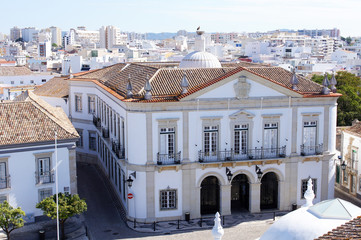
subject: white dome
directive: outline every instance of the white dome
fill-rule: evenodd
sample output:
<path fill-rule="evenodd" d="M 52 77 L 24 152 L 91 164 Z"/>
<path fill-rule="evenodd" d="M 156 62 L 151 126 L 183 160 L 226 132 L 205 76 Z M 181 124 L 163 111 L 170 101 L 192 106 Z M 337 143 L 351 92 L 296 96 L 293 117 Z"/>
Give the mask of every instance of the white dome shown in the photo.
<path fill-rule="evenodd" d="M 179 65 L 179 68 L 221 68 L 221 65 L 217 57 L 210 53 L 201 51 L 194 51 L 185 56 L 182 60 Z"/>
<path fill-rule="evenodd" d="M 327 200 L 310 207 L 302 207 L 285 215 L 278 220 L 261 236 L 260 240 L 271 240 L 275 239 L 280 240 L 305 240 L 317 238 L 337 227 L 347 222 L 361 214 L 361 208 L 343 200 L 337 199 Z"/>

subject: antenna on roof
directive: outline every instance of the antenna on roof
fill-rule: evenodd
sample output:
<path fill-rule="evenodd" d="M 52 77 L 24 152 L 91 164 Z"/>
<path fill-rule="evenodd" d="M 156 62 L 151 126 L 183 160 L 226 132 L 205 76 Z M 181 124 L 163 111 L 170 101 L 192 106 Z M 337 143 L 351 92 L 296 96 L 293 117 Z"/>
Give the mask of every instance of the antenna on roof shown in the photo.
<path fill-rule="evenodd" d="M 181 94 L 184 94 L 188 92 L 187 89 L 187 88 L 189 85 L 189 83 L 186 76 L 185 72 L 184 71 L 183 76 L 181 82 L 182 91 Z"/>
<path fill-rule="evenodd" d="M 299 82 L 297 76 L 295 72 L 295 68 L 293 68 L 293 74 L 291 78 L 291 81 L 290 81 L 292 85 L 292 89 L 296 91 L 298 90 L 298 87 L 297 86 Z"/>
<path fill-rule="evenodd" d="M 131 76 L 129 73 L 128 80 L 126 87 L 127 91 L 126 98 L 132 98 L 133 96 L 132 90 L 133 90 L 131 82 Z"/>
<path fill-rule="evenodd" d="M 149 81 L 149 77 L 147 73 L 147 77 L 146 82 L 144 88 L 145 92 L 146 90 L 144 97 L 145 100 L 151 100 L 152 96 L 150 92 L 152 88 L 151 89 L 151 85 Z"/>

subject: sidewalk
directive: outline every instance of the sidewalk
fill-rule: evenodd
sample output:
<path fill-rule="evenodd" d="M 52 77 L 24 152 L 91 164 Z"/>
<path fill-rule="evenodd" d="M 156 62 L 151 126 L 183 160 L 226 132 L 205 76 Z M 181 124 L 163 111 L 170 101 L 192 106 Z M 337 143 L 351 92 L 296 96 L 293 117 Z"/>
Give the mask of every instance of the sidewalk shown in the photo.
<path fill-rule="evenodd" d="M 45 240 L 55 240 L 57 235 L 56 226 L 56 220 L 45 220 L 33 223 L 25 224 L 24 227 L 14 230 L 11 234 L 11 239 L 22 240 L 39 240 L 39 230 L 45 230 Z M 74 217 L 69 219 L 65 223 L 65 232 L 67 239 L 78 240 L 88 240 L 88 237 L 86 235 L 86 230 L 84 226 L 82 217 Z M 6 239 L 6 235 L 2 230 L 0 233 L 0 239 Z"/>
<path fill-rule="evenodd" d="M 151 233 L 158 233 L 167 234 L 181 232 L 185 232 L 197 230 L 202 230 L 211 229 L 214 225 L 214 216 L 210 215 L 199 219 L 193 219 L 188 222 L 184 220 L 167 221 L 151 223 L 136 223 L 134 228 L 134 221 L 126 221 L 129 228 L 138 232 Z M 229 228 L 240 224 L 245 222 L 257 221 L 261 221 L 261 220 L 273 223 L 273 217 L 276 221 L 280 217 L 288 213 L 289 212 L 282 212 L 279 211 L 275 212 L 266 212 L 253 214 L 249 213 L 242 213 L 225 216 L 221 216 L 221 221 L 223 228 Z"/>

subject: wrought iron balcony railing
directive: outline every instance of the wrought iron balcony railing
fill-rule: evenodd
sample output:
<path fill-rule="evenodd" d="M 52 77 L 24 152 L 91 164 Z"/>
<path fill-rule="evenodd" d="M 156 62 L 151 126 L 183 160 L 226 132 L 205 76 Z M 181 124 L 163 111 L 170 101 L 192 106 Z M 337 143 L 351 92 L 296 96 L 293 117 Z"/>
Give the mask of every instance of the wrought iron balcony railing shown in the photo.
<path fill-rule="evenodd" d="M 301 147 L 301 154 L 302 156 L 315 155 L 321 155 L 323 152 L 323 144 L 319 144 L 314 146 L 306 146 L 303 144 L 299 147 Z"/>
<path fill-rule="evenodd" d="M 284 158 L 286 157 L 286 146 L 276 148 L 257 148 L 241 151 L 243 150 L 236 151 L 232 149 L 230 150 L 219 151 L 207 152 L 203 151 L 199 151 L 199 162 L 210 162 L 231 161 L 235 161 L 250 160 L 261 159 Z"/>
<path fill-rule="evenodd" d="M 102 134 L 103 138 L 109 138 L 109 128 L 103 127 L 102 130 Z"/>
<path fill-rule="evenodd" d="M 36 184 L 55 183 L 54 182 L 54 173 L 51 171 L 48 171 L 44 172 L 35 172 Z"/>
<path fill-rule="evenodd" d="M 0 179 L 0 189 L 3 189 L 10 188 L 10 175 L 2 177 Z"/>
<path fill-rule="evenodd" d="M 95 127 L 101 127 L 101 119 L 98 117 L 94 115 L 93 116 L 93 123 Z"/>
<path fill-rule="evenodd" d="M 180 164 L 181 160 L 181 151 L 177 152 L 179 153 L 171 154 L 160 154 L 158 151 L 157 158 L 157 164 L 160 165 L 165 165 Z"/>
<path fill-rule="evenodd" d="M 112 150 L 116 155 L 119 159 L 123 159 L 125 155 L 124 152 L 125 154 L 125 149 L 117 142 L 119 141 L 113 140 L 112 143 Z"/>

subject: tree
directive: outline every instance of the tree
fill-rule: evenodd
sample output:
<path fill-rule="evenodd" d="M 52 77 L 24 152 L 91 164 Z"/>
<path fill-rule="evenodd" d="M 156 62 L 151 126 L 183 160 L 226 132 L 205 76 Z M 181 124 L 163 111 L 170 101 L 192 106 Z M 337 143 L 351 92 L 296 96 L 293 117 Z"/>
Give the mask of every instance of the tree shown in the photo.
<path fill-rule="evenodd" d="M 24 210 L 23 212 L 20 207 L 19 207 L 15 209 L 6 201 L 4 201 L 4 202 L 0 204 L 0 226 L 6 234 L 7 235 L 7 239 L 10 240 L 10 233 L 14 230 L 16 229 L 24 226 L 24 221 L 22 217 L 25 216 Z"/>
<path fill-rule="evenodd" d="M 56 43 L 52 43 L 52 47 L 55 48 L 59 47 L 58 46 Z"/>
<path fill-rule="evenodd" d="M 80 199 L 80 198 L 77 194 L 73 195 L 66 193 L 58 193 L 59 216 L 59 221 L 61 228 L 61 233 L 62 239 L 65 239 L 64 225 L 66 220 L 71 217 L 82 213 L 87 210 L 87 205 L 84 199 Z M 56 194 L 44 199 L 35 206 L 42 210 L 44 214 L 53 219 L 57 219 L 56 198 Z"/>
<path fill-rule="evenodd" d="M 361 104 L 360 106 L 361 98 L 361 79 L 355 75 L 345 71 L 341 71 L 336 74 L 337 86 L 337 92 L 343 95 L 338 99 L 337 120 L 337 126 L 347 126 L 351 125 L 354 119 L 361 119 Z M 322 85 L 322 81 L 325 76 L 318 75 L 313 75 L 312 80 Z M 328 74 L 329 79 L 332 77 Z"/>

